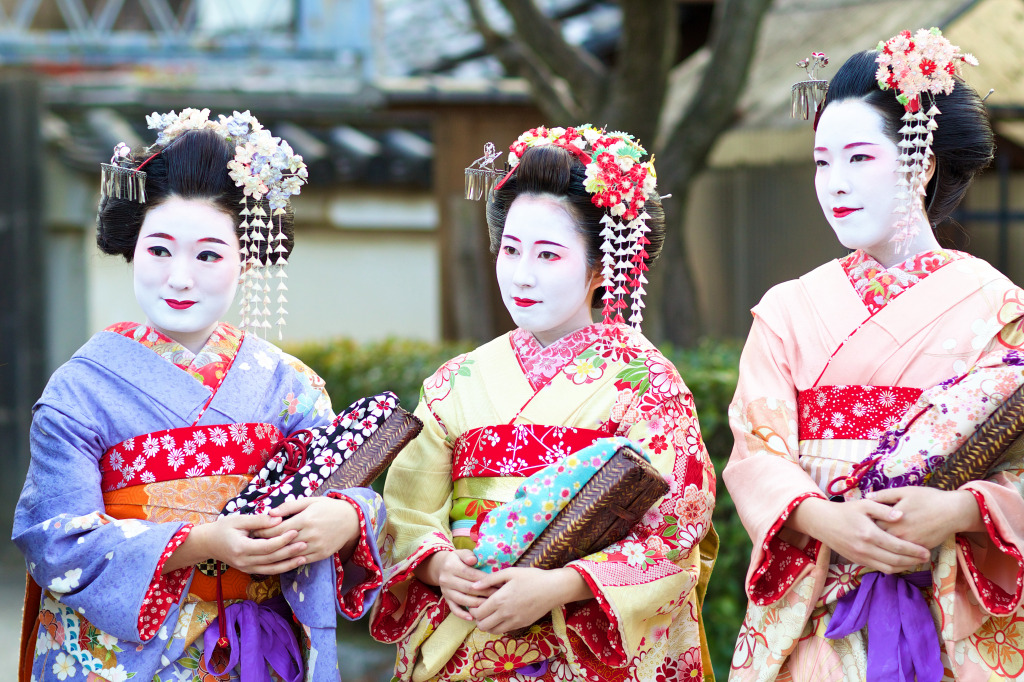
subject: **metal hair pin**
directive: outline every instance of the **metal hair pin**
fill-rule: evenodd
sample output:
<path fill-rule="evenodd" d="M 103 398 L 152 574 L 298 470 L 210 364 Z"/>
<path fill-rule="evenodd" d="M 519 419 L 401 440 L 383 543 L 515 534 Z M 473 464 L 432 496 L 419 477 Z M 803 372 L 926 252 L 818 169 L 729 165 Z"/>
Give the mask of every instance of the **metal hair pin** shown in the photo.
<path fill-rule="evenodd" d="M 487 142 L 484 146 L 484 155 L 475 161 L 465 169 L 465 195 L 468 200 L 479 200 L 487 196 L 501 178 L 505 175 L 505 171 L 495 168 L 494 163 L 501 155 L 492 142 Z"/>
<path fill-rule="evenodd" d="M 110 163 L 101 165 L 101 191 L 104 196 L 137 201 L 139 203 L 145 203 L 145 187 L 146 173 L 136 169 L 131 151 L 127 144 L 120 142 L 114 148 Z"/>
<path fill-rule="evenodd" d="M 807 80 L 799 82 L 793 84 L 791 92 L 791 114 L 793 118 L 809 119 L 812 112 L 816 109 L 827 93 L 828 81 L 817 78 L 817 69 L 827 66 L 828 60 L 825 54 L 821 52 L 814 52 L 809 57 L 796 62 L 797 66 L 805 69 Z"/>

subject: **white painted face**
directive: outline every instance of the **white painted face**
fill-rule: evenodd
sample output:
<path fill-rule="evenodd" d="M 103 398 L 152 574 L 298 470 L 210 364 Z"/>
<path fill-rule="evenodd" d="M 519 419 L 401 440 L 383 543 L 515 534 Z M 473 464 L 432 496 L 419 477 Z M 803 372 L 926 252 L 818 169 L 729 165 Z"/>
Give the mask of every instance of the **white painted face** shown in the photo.
<path fill-rule="evenodd" d="M 888 265 L 899 244 L 892 242 L 895 230 L 897 200 L 898 162 L 899 148 L 883 131 L 883 118 L 875 108 L 861 100 L 851 99 L 829 105 L 821 115 L 815 137 L 814 159 L 817 166 L 815 180 L 817 198 L 826 217 L 841 243 L 847 248 L 863 250 L 880 262 Z M 918 220 L 923 237 L 930 237 L 931 232 L 921 207 Z"/>
<path fill-rule="evenodd" d="M 585 240 L 568 212 L 553 196 L 523 196 L 514 201 L 508 211 L 496 265 L 496 275 L 503 302 L 518 326 L 533 333 L 542 346 L 546 346 L 568 334 L 592 323 L 590 302 L 593 292 L 601 282 L 588 268 Z"/>
<path fill-rule="evenodd" d="M 208 202 L 172 198 L 147 212 L 133 256 L 133 275 L 136 298 L 146 316 L 148 325 L 196 353 L 201 349 L 233 301 L 240 273 L 239 244 L 231 218 Z"/>

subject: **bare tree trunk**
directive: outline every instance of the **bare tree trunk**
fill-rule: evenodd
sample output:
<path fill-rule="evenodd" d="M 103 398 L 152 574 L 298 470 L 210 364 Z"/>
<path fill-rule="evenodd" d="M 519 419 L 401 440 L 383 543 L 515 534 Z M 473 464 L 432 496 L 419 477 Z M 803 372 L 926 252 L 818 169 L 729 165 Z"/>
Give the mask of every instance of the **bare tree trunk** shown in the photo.
<path fill-rule="evenodd" d="M 688 347 L 695 345 L 701 337 L 703 328 L 699 305 L 698 292 L 692 273 L 685 236 L 686 216 L 689 194 L 689 184 L 685 183 L 672 188 L 661 188 L 661 192 L 673 195 L 665 200 L 666 214 L 666 239 L 659 259 L 651 269 L 645 317 L 645 333 L 652 339 L 670 341 L 675 344 Z"/>

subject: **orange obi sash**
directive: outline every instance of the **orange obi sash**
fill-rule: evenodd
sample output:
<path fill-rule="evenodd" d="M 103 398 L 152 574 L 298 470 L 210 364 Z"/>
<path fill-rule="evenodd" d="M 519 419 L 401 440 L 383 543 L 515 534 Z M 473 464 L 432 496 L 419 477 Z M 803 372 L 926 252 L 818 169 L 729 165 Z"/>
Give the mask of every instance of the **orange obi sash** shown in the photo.
<path fill-rule="evenodd" d="M 135 436 L 108 449 L 100 459 L 101 485 L 107 514 L 119 519 L 132 518 L 156 522 L 183 522 L 199 524 L 215 521 L 225 504 L 242 490 L 269 457 L 275 443 L 284 436 L 275 425 L 263 423 L 234 423 L 186 427 Z M 276 576 L 260 580 L 238 570 L 221 564 L 223 600 L 252 599 L 259 602 L 279 592 L 279 582 Z M 216 601 L 217 562 L 208 561 L 198 565 L 189 592 L 204 601 Z"/>
<path fill-rule="evenodd" d="M 799 439 L 804 440 L 854 439 L 858 440 L 877 439 L 886 431 L 896 426 L 921 395 L 923 389 L 911 387 L 856 385 L 832 385 L 815 387 L 798 392 Z"/>

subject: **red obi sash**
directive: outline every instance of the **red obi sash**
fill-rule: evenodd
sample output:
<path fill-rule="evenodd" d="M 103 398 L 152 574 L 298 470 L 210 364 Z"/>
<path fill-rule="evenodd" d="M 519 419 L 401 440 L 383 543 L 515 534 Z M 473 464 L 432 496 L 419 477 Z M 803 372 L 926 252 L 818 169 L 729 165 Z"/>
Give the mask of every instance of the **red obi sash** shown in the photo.
<path fill-rule="evenodd" d="M 886 431 L 896 426 L 921 395 L 922 389 L 909 387 L 854 385 L 841 386 L 819 386 L 798 392 L 799 436 L 800 440 L 829 439 L 878 439 Z"/>
<path fill-rule="evenodd" d="M 106 451 L 100 460 L 101 484 L 106 512 L 117 519 L 134 518 L 157 522 L 185 522 L 197 524 L 214 521 L 225 504 L 242 490 L 268 458 L 274 444 L 284 436 L 276 426 L 265 423 L 232 423 L 176 428 L 129 438 Z M 260 602 L 281 592 L 277 576 L 257 579 L 233 568 L 222 566 L 222 596 L 224 600 L 249 599 Z M 188 592 L 205 601 L 217 600 L 217 562 L 206 561 L 198 565 Z"/>
<path fill-rule="evenodd" d="M 104 493 L 130 486 L 194 477 L 235 474 L 254 475 L 267 459 L 273 446 L 283 435 L 276 426 L 264 423 L 232 423 L 226 424 L 184 427 L 146 434 L 130 438 L 108 449 L 100 459 L 101 486 Z"/>
<path fill-rule="evenodd" d="M 508 476 L 527 477 L 556 460 L 590 445 L 597 439 L 614 435 L 612 430 L 529 424 L 503 424 L 472 429 L 459 436 L 455 443 L 453 455 L 453 481 L 463 478 Z"/>

